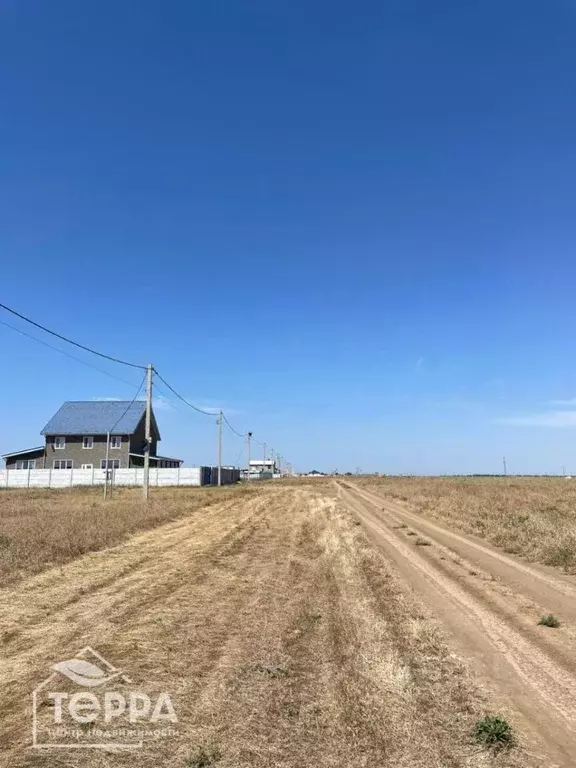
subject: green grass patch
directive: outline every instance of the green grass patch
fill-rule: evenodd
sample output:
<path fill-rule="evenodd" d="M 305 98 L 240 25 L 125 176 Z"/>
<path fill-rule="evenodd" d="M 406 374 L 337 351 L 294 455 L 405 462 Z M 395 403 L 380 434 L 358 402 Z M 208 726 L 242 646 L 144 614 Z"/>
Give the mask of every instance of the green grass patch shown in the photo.
<path fill-rule="evenodd" d="M 185 764 L 190 768 L 209 768 L 217 764 L 222 758 L 222 753 L 218 747 L 210 746 L 199 746 L 193 754 L 189 756 Z"/>
<path fill-rule="evenodd" d="M 511 726 L 506 720 L 497 716 L 487 716 L 477 721 L 474 734 L 477 741 L 485 746 L 497 749 L 502 749 L 512 747 L 515 740 Z"/>
<path fill-rule="evenodd" d="M 538 622 L 538 625 L 554 628 L 557 628 L 561 626 L 560 620 L 552 614 L 548 614 L 541 617 Z"/>

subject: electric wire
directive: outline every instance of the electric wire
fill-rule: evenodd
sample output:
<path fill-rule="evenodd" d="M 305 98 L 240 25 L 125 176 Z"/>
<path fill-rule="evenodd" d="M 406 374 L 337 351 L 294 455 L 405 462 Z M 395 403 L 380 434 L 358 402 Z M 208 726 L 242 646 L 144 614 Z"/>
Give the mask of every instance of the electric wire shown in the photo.
<path fill-rule="evenodd" d="M 83 350 L 100 357 L 130 367 L 146 370 L 146 366 L 135 364 L 97 351 L 91 348 L 74 341 L 34 321 L 13 309 L 1 303 L 0 308 L 1 308 L 49 334 L 58 338 Z"/>
<path fill-rule="evenodd" d="M 40 339 L 13 325 L 2 320 L 0 320 L 0 324 L 15 331 L 16 332 L 46 347 L 80 363 L 109 377 L 132 387 L 136 386 L 134 382 L 130 382 L 94 365 L 66 351 L 52 345 L 47 342 Z"/>
<path fill-rule="evenodd" d="M 184 411 L 175 401 L 163 388 L 159 386 L 157 382 L 154 382 L 154 391 L 158 392 L 163 401 L 168 404 L 170 408 L 175 410 L 180 413 L 184 413 Z"/>
<path fill-rule="evenodd" d="M 176 397 L 195 411 L 213 418 L 218 418 L 219 414 L 206 411 L 195 406 L 178 393 L 159 373 L 156 368 L 152 369 L 158 378 Z M 247 436 L 247 433 L 239 433 L 231 424 L 224 413 L 222 411 L 222 416 L 223 420 L 231 431 L 237 436 L 243 439 Z M 252 436 L 251 439 L 257 444 L 263 447 L 267 444 L 266 443 L 259 441 Z"/>
<path fill-rule="evenodd" d="M 143 378 L 137 391 L 134 397 L 125 410 L 112 427 L 108 430 L 109 434 L 113 432 L 116 427 L 128 412 L 138 397 L 144 385 L 146 378 L 146 372 Z"/>
<path fill-rule="evenodd" d="M 191 408 L 196 411 L 202 414 L 215 418 L 218 414 L 211 413 L 195 406 L 178 393 L 159 373 L 155 367 L 153 370 L 157 376 L 170 391 L 183 402 Z"/>
<path fill-rule="evenodd" d="M 230 429 L 234 434 L 241 438 L 245 438 L 246 437 L 246 433 L 243 434 L 238 432 L 230 423 L 224 413 L 222 411 L 222 417 L 224 421 Z"/>
<path fill-rule="evenodd" d="M 133 368 L 146 371 L 147 367 L 117 358 L 98 351 L 60 334 L 33 320 L 0 302 L 0 308 L 8 312 L 35 327 L 63 341 L 98 357 Z M 37 342 L 90 368 L 132 387 L 135 385 L 89 363 L 30 334 L 0 319 L 1 324 L 28 338 Z M 154 372 L 158 378 L 179 400 L 198 413 L 211 417 L 216 418 L 217 414 L 202 409 L 194 405 L 176 391 L 160 374 L 154 367 Z M 240 433 L 232 425 L 223 412 L 221 412 L 223 420 L 231 431 L 240 438 L 246 437 L 247 433 Z M 136 394 L 126 410 L 112 428 L 113 430 L 137 398 L 145 381 L 145 375 Z M 265 446 L 266 444 L 252 437 L 253 441 L 258 445 Z"/>
<path fill-rule="evenodd" d="M 240 459 L 242 455 L 244 452 L 244 446 L 243 446 L 240 451 L 238 455 L 234 466 L 239 466 Z"/>

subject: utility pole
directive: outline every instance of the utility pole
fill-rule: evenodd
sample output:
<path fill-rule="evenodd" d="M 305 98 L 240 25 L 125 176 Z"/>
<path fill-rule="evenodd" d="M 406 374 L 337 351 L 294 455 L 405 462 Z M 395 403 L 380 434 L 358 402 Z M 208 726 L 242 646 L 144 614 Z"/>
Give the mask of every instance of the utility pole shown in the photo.
<path fill-rule="evenodd" d="M 565 467 L 563 464 L 562 469 L 562 475 L 565 477 L 566 476 Z"/>
<path fill-rule="evenodd" d="M 107 497 L 108 476 L 109 468 L 108 470 L 109 460 L 110 436 L 110 432 L 107 433 L 107 438 L 105 460 L 105 475 L 104 492 L 103 497 L 105 501 Z"/>
<path fill-rule="evenodd" d="M 505 455 L 503 458 L 503 470 L 504 476 L 507 476 L 507 463 Z"/>
<path fill-rule="evenodd" d="M 218 419 L 218 486 L 222 486 L 222 437 L 223 415 L 222 411 L 220 408 Z"/>
<path fill-rule="evenodd" d="M 281 476 L 282 473 L 281 466 L 281 458 L 280 454 L 277 454 L 277 466 L 278 472 Z"/>
<path fill-rule="evenodd" d="M 251 480 L 250 479 L 250 475 L 251 455 L 251 444 L 252 432 L 247 432 L 247 448 L 248 464 L 248 468 L 247 481 Z"/>
<path fill-rule="evenodd" d="M 146 398 L 145 421 L 145 439 L 144 460 L 143 483 L 143 497 L 147 502 L 149 494 L 149 479 L 150 457 L 151 433 L 151 417 L 152 395 L 152 387 L 153 367 L 150 363 L 147 367 L 146 384 Z"/>

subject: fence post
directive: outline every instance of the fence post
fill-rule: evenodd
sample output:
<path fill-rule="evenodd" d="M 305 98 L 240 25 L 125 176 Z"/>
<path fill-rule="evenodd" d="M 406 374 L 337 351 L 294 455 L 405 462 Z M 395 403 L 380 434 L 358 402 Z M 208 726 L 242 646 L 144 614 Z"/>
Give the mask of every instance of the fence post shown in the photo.
<path fill-rule="evenodd" d="M 179 463 L 178 467 L 177 478 L 177 485 L 179 488 L 180 484 L 180 470 L 181 468 Z"/>
<path fill-rule="evenodd" d="M 30 471 L 30 466 L 28 466 L 27 482 L 27 486 L 28 490 L 30 486 L 30 475 L 31 469 Z"/>
<path fill-rule="evenodd" d="M 91 484 L 91 486 L 94 486 L 95 473 L 94 464 L 92 466 Z"/>
<path fill-rule="evenodd" d="M 49 476 L 48 480 L 49 480 L 48 484 L 49 490 L 51 487 L 52 469 L 52 467 L 51 466 L 49 469 Z"/>
<path fill-rule="evenodd" d="M 9 469 L 10 468 L 6 467 L 6 488 L 10 487 L 9 486 Z"/>
<path fill-rule="evenodd" d="M 71 468 L 70 471 L 70 476 L 69 487 L 71 487 L 73 483 L 73 468 Z"/>

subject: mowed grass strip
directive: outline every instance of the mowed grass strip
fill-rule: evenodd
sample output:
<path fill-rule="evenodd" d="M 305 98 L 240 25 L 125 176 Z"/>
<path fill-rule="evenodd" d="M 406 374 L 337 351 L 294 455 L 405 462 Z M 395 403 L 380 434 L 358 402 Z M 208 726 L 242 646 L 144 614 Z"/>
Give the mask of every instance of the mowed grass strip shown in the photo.
<path fill-rule="evenodd" d="M 567 573 L 576 573 L 576 481 L 562 478 L 496 478 L 385 477 L 359 479 L 359 484 L 397 500 L 408 502 L 417 511 L 467 533 L 476 535 L 512 554 L 522 555 L 531 561 L 557 567 Z"/>
<path fill-rule="evenodd" d="M 152 489 L 148 503 L 143 503 L 141 489 L 116 489 L 111 500 L 103 502 L 101 489 L 0 491 L 0 583 L 5 585 L 53 566 L 61 565 L 81 555 L 121 543 L 127 536 L 190 514 L 211 504 L 241 497 L 259 490 L 238 486 L 223 487 Z"/>

